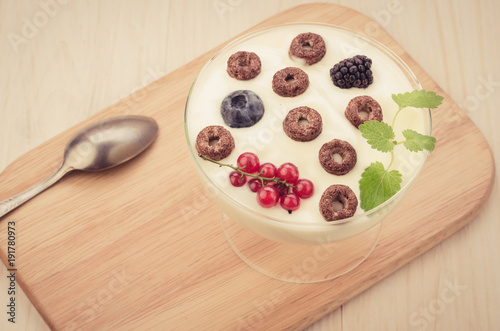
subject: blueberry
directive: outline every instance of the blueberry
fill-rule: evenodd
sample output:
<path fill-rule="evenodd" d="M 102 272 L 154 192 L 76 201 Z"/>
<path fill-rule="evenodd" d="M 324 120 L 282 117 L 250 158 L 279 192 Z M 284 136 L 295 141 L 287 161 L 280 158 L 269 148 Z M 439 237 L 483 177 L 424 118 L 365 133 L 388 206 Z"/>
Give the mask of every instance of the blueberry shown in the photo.
<path fill-rule="evenodd" d="M 258 95 L 249 90 L 238 90 L 231 93 L 224 98 L 221 105 L 221 114 L 225 122 L 229 127 L 234 128 L 250 127 L 257 123 L 262 117 L 264 113 L 264 107 L 262 101 Z"/>

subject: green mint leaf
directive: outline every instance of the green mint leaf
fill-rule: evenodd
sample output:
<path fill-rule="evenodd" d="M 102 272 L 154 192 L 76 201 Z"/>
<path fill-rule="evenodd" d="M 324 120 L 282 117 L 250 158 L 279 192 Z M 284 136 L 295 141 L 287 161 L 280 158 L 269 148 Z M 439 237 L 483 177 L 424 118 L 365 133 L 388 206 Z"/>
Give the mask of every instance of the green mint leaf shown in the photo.
<path fill-rule="evenodd" d="M 393 150 L 394 146 L 394 142 L 395 135 L 393 130 L 391 126 L 385 122 L 381 122 L 375 120 L 371 121 L 366 121 L 358 127 L 360 131 L 361 131 L 362 135 L 373 148 L 379 151 L 384 152 L 389 152 Z"/>
<path fill-rule="evenodd" d="M 403 144 L 409 151 L 416 152 L 424 150 L 424 149 L 430 152 L 434 150 L 435 146 L 436 138 L 431 136 L 423 135 L 413 130 L 407 129 L 403 131 L 403 135 L 406 139 Z"/>
<path fill-rule="evenodd" d="M 431 91 L 427 91 L 422 89 L 423 90 L 416 90 L 411 92 L 407 92 L 402 94 L 393 94 L 392 98 L 398 105 L 400 109 L 407 107 L 424 108 L 431 108 L 429 109 L 437 108 L 442 102 L 444 98 Z"/>
<path fill-rule="evenodd" d="M 360 186 L 360 205 L 363 210 L 367 211 L 376 207 L 386 201 L 399 191 L 401 187 L 402 177 L 401 173 L 396 170 L 387 171 L 381 162 L 374 162 L 368 167 L 364 171 L 359 182 Z"/>

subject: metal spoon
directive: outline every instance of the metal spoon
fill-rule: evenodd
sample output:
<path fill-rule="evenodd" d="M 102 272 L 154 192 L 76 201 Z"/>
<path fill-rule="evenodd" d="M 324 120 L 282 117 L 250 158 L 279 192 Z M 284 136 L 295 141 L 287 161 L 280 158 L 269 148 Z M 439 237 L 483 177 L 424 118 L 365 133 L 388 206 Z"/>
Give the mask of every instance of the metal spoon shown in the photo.
<path fill-rule="evenodd" d="M 63 161 L 59 169 L 46 179 L 18 194 L 0 203 L 0 218 L 43 191 L 55 183 L 67 173 L 74 170 L 91 171 L 105 170 L 123 163 L 138 155 L 152 143 L 158 133 L 158 125 L 152 118 L 141 116 L 119 116 L 96 122 L 76 133 L 69 141 L 65 149 Z"/>

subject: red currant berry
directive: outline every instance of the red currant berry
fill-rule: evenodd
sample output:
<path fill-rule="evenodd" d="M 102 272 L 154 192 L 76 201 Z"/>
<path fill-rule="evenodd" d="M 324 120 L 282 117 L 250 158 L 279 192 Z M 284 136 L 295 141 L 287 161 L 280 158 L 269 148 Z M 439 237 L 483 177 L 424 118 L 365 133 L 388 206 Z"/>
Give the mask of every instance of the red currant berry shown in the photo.
<path fill-rule="evenodd" d="M 262 183 L 260 179 L 256 178 L 253 178 L 248 181 L 248 185 L 251 191 L 253 192 L 257 192 L 259 188 L 263 187 L 262 186 Z"/>
<path fill-rule="evenodd" d="M 278 190 L 280 197 L 288 193 L 289 189 L 286 185 L 278 183 L 274 183 L 273 186 Z"/>
<path fill-rule="evenodd" d="M 271 163 L 265 163 L 261 165 L 259 170 L 260 174 L 261 177 L 270 179 L 276 176 L 277 169 L 275 165 Z"/>
<path fill-rule="evenodd" d="M 236 187 L 240 187 L 244 185 L 246 182 L 246 176 L 245 176 L 241 174 L 236 171 L 232 171 L 229 175 L 229 178 L 232 185 Z"/>
<path fill-rule="evenodd" d="M 282 208 L 286 210 L 290 213 L 300 208 L 300 198 L 297 194 L 293 193 L 288 193 L 281 197 L 280 204 Z"/>
<path fill-rule="evenodd" d="M 264 208 L 269 208 L 273 207 L 278 203 L 279 199 L 279 194 L 277 189 L 273 186 L 265 186 L 258 189 L 257 194 L 257 203 Z"/>
<path fill-rule="evenodd" d="M 260 167 L 260 165 L 259 158 L 254 153 L 246 152 L 240 155 L 237 160 L 237 165 L 242 171 L 253 174 L 258 172 Z"/>
<path fill-rule="evenodd" d="M 297 168 L 294 164 L 290 163 L 284 163 L 278 168 L 277 175 L 281 180 L 285 180 L 288 183 L 292 185 L 296 182 L 299 176 L 299 172 Z"/>
<path fill-rule="evenodd" d="M 294 185 L 293 192 L 297 194 L 300 198 L 305 199 L 306 199 L 312 196 L 314 192 L 314 186 L 312 182 L 310 180 L 306 179 L 298 179 L 295 183 Z"/>

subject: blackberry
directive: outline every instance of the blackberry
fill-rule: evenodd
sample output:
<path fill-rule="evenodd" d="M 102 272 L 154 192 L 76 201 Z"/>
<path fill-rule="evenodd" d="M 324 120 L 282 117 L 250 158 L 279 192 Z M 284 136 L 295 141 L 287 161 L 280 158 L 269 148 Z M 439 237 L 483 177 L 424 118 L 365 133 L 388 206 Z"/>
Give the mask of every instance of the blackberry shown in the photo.
<path fill-rule="evenodd" d="M 334 85 L 340 88 L 345 89 L 352 88 L 350 87 L 364 88 L 368 87 L 373 81 L 373 75 L 371 70 L 372 60 L 364 55 L 357 55 L 353 57 L 345 59 L 334 65 L 330 70 L 330 76 Z"/>

